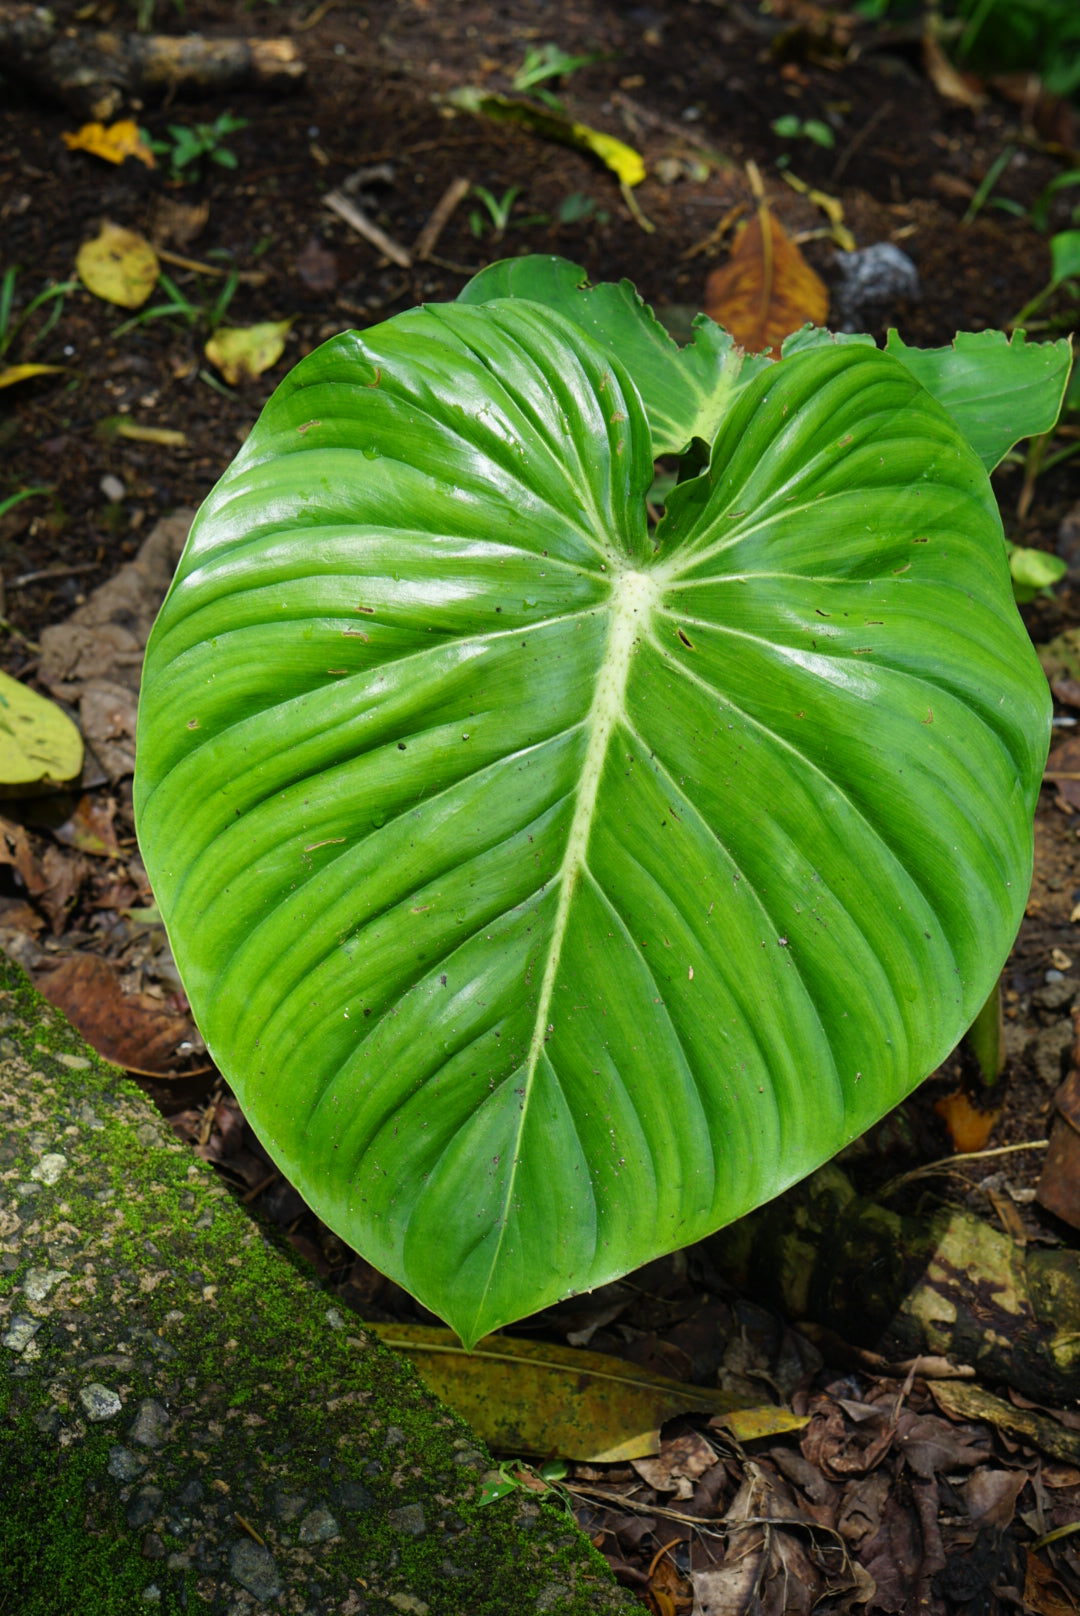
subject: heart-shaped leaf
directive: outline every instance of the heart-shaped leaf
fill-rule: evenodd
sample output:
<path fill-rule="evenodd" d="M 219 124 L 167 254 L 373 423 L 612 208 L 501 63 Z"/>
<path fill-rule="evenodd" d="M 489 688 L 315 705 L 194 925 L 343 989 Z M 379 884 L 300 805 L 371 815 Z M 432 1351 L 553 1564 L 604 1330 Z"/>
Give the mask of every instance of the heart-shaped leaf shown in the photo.
<path fill-rule="evenodd" d="M 1050 731 L 1048 690 L 1013 604 L 1000 523 L 985 472 L 947 414 L 897 361 L 863 345 L 825 346 L 770 366 L 740 392 L 722 424 L 708 472 L 677 487 L 654 535 L 645 524 L 653 445 L 640 399 L 619 365 L 552 310 L 510 301 L 415 310 L 363 335 L 343 334 L 306 358 L 276 392 L 234 464 L 203 506 L 148 649 L 140 712 L 136 807 L 141 846 L 193 1009 L 209 1046 L 275 1161 L 334 1230 L 448 1321 L 466 1343 L 565 1294 L 597 1285 L 733 1220 L 815 1167 L 894 1104 L 950 1050 L 987 996 L 1021 918 L 1032 866 L 1031 816 Z"/>

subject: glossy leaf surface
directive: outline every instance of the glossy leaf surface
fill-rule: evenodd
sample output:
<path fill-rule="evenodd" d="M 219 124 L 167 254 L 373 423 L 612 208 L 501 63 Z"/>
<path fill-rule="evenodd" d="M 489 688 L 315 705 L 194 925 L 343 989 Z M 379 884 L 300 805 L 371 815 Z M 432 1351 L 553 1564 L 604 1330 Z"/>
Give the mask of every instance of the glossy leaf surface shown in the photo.
<path fill-rule="evenodd" d="M 1051 430 L 1059 416 L 1072 362 L 1069 339 L 1029 344 L 1021 331 L 1010 339 L 1002 332 L 959 333 L 950 346 L 925 350 L 907 347 L 894 329 L 888 333 L 886 351 L 902 362 L 951 413 L 989 472 L 1019 440 Z"/>
<path fill-rule="evenodd" d="M 276 393 L 232 467 L 203 506 L 148 649 L 140 707 L 136 807 L 142 850 L 200 1029 L 273 1158 L 330 1226 L 473 1343 L 491 1329 L 702 1236 L 784 1189 L 866 1128 L 942 1059 L 983 1003 L 1019 924 L 1031 874 L 1031 816 L 1049 734 L 1048 690 L 1014 607 L 997 511 L 985 474 L 949 415 L 892 359 L 866 346 L 826 346 L 772 365 L 739 394 L 718 435 L 709 472 L 673 490 L 660 528 L 645 526 L 653 444 L 640 400 L 619 365 L 552 311 L 518 301 L 417 310 L 364 334 L 342 334 L 303 361 Z"/>
<path fill-rule="evenodd" d="M 474 304 L 505 297 L 529 298 L 565 315 L 627 367 L 645 405 L 652 431 L 654 455 L 680 453 L 695 436 L 711 443 L 736 394 L 771 362 L 764 354 L 744 355 L 727 332 L 703 314 L 694 321 L 694 341 L 680 349 L 627 280 L 591 286 L 584 270 L 557 256 L 529 255 L 492 264 L 466 285 L 458 300 Z M 1031 344 L 1019 333 L 1010 340 L 1001 332 L 960 333 L 949 347 L 930 350 L 911 349 L 891 330 L 886 348 L 947 408 L 989 472 L 1018 440 L 1049 430 L 1058 418 L 1072 358 L 1068 339 Z M 824 345 L 874 344 L 869 335 L 835 333 L 808 325 L 783 342 L 783 357 Z"/>
<path fill-rule="evenodd" d="M 695 436 L 710 444 L 736 392 L 770 363 L 764 355 L 745 355 L 729 334 L 704 314 L 695 317 L 693 341 L 680 349 L 629 281 L 591 285 L 583 268 L 555 255 L 529 255 L 497 262 L 476 275 L 459 294 L 459 302 L 482 305 L 496 299 L 519 298 L 537 302 L 560 313 L 627 367 L 645 406 L 652 435 L 654 456 L 681 452 Z"/>

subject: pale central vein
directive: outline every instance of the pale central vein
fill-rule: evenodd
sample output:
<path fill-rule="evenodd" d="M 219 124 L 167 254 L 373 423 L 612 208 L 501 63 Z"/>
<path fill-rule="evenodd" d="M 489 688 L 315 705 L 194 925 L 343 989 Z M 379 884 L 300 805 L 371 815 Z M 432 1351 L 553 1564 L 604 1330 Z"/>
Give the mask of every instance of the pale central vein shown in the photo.
<path fill-rule="evenodd" d="M 651 615 L 661 596 L 656 582 L 649 574 L 627 571 L 614 583 L 611 600 L 611 624 L 587 724 L 589 737 L 562 864 L 558 873 L 559 899 L 539 995 L 526 1072 L 527 1082 L 531 1082 L 549 1028 L 548 1015 L 578 875 L 584 863 L 602 774 L 611 735 L 624 712 L 624 700 L 631 659 L 637 640 L 648 632 Z"/>
<path fill-rule="evenodd" d="M 661 575 L 627 571 L 614 580 L 609 605 L 611 619 L 603 660 L 597 672 L 596 687 L 587 720 L 588 739 L 563 859 L 558 873 L 559 897 L 538 998 L 534 1026 L 525 1068 L 525 1078 L 514 1156 L 506 1185 L 501 1226 L 487 1276 L 490 1285 L 507 1226 L 532 1086 L 542 1050 L 552 1028 L 549 1022 L 553 992 L 579 874 L 583 868 L 598 797 L 600 781 L 611 737 L 625 710 L 625 695 L 631 662 L 638 641 L 648 634 L 652 614 L 661 599 Z"/>

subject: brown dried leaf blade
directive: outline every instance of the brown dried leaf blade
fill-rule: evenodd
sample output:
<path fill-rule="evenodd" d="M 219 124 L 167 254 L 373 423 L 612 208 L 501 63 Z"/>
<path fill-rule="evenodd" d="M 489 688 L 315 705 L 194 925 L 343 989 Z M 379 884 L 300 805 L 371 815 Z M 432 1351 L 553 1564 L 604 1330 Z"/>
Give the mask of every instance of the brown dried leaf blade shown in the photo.
<path fill-rule="evenodd" d="M 828 317 L 828 291 L 771 211 L 763 204 L 738 236 L 730 260 L 709 274 L 705 292 L 705 312 L 728 331 L 748 351 L 778 350 L 783 339 L 809 322 L 824 326 Z"/>
<path fill-rule="evenodd" d="M 122 1068 L 149 1073 L 165 1073 L 175 1066 L 177 1045 L 192 1034 L 189 1018 L 146 994 L 125 995 L 110 963 L 96 955 L 74 954 L 62 960 L 54 969 L 40 972 L 35 983 L 43 995 L 66 1015 L 83 1037 L 108 1061 Z"/>

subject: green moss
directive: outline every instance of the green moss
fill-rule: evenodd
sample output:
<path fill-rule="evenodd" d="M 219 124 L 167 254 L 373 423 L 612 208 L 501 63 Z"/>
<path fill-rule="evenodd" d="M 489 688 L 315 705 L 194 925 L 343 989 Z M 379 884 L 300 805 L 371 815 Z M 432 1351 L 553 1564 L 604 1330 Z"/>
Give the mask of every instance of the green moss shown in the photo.
<path fill-rule="evenodd" d="M 2 1328 L 11 1312 L 33 1313 L 42 1322 L 33 1347 L 18 1360 L 6 1348 L 0 1373 L 0 1613 L 39 1616 L 75 1608 L 103 1616 L 152 1611 L 230 1609 L 238 1589 L 228 1574 L 228 1553 L 249 1526 L 266 1540 L 286 1590 L 281 1601 L 258 1607 L 391 1616 L 395 1592 L 420 1600 L 433 1616 L 522 1616 L 540 1607 L 571 1616 L 637 1609 L 561 1509 L 517 1497 L 480 1509 L 477 1469 L 456 1461 L 483 1448 L 473 1432 L 429 1395 L 404 1361 L 372 1341 L 355 1321 L 331 1329 L 325 1296 L 292 1251 L 267 1237 L 151 1110 L 134 1086 L 98 1060 L 74 1072 L 41 1052 L 90 1054 L 12 967 L 0 964 L 0 1010 L 21 1056 L 0 1064 L 0 1184 L 7 1207 L 14 1191 L 20 1226 L 0 1244 L 19 1259 L 13 1272 L 0 1273 Z M 110 1449 L 128 1443 L 133 1411 L 148 1397 L 167 1407 L 175 1422 L 137 1481 L 123 1485 L 108 1473 Z M 342 1527 L 337 1540 L 300 1546 L 274 1495 L 304 1495 L 306 1509 L 325 1504 Z M 30 1196 L 17 1190 L 37 1160 L 28 1142 L 37 1128 L 70 1160 L 60 1180 Z M 125 1407 L 115 1422 L 87 1424 L 78 1391 L 94 1379 L 119 1392 Z M 125 1519 L 135 1490 L 145 1484 L 162 1490 L 162 1507 L 150 1524 L 156 1560 L 142 1557 L 148 1530 Z M 29 1268 L 71 1270 L 42 1303 L 19 1292 Z M 423 1506 L 427 1532 L 417 1537 L 395 1525 L 391 1513 L 413 1502 Z M 193 1471 L 204 1482 L 204 1499 L 186 1511 L 176 1500 Z M 161 1594 L 156 1607 L 143 1602 L 149 1583 Z M 87 1104 L 102 1126 L 86 1122 Z M 210 1210 L 210 1227 L 194 1227 Z"/>

